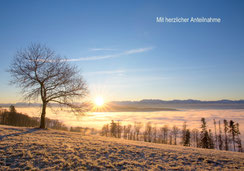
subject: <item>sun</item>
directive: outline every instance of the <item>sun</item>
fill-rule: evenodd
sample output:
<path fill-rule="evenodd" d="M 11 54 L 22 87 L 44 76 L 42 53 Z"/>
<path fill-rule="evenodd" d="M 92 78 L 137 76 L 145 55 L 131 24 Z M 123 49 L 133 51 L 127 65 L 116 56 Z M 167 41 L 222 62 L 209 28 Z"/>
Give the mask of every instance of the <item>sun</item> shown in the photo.
<path fill-rule="evenodd" d="M 104 99 L 101 97 L 96 97 L 94 103 L 95 101 L 95 105 L 99 107 L 102 107 L 104 104 Z"/>

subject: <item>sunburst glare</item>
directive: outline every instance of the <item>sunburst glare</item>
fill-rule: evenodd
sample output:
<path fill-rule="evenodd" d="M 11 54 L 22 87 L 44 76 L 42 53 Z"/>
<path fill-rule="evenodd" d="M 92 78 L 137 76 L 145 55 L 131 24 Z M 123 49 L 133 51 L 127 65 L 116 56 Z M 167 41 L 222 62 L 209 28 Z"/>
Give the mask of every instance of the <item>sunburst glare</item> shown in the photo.
<path fill-rule="evenodd" d="M 104 99 L 101 97 L 96 97 L 94 102 L 97 107 L 102 107 L 104 104 Z"/>

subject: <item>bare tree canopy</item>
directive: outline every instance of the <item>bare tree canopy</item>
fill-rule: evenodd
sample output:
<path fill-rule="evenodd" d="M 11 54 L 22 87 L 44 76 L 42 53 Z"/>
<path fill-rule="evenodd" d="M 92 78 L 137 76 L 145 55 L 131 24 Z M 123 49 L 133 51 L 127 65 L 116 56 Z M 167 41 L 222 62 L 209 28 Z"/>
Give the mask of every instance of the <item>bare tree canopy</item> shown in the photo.
<path fill-rule="evenodd" d="M 83 98 L 87 95 L 87 87 L 85 82 L 76 67 L 71 65 L 65 60 L 60 57 L 52 50 L 43 45 L 37 44 L 31 44 L 28 48 L 18 51 L 17 52 L 10 66 L 9 71 L 12 77 L 11 83 L 16 85 L 21 88 L 25 99 L 30 100 L 36 100 L 41 99 L 42 103 L 42 108 L 41 121 L 40 128 L 45 128 L 45 122 L 46 108 L 49 103 L 52 102 L 67 106 L 73 109 L 78 110 L 81 108 L 73 103 Z"/>

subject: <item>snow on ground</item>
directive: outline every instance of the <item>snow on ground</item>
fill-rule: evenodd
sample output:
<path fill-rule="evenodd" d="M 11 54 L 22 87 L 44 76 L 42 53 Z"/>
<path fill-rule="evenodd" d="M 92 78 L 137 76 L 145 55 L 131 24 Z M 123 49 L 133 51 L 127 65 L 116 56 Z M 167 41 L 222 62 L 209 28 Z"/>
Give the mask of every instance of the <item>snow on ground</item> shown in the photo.
<path fill-rule="evenodd" d="M 177 169 L 182 170 L 199 170 L 204 169 L 211 170 L 215 169 L 220 171 L 224 168 L 229 170 L 238 169 L 244 169 L 244 153 L 220 151 L 169 145 L 157 144 L 142 142 L 103 137 L 91 135 L 92 136 L 83 136 L 78 133 L 76 133 L 52 130 L 43 130 L 32 128 L 23 128 L 6 126 L 0 125 L 0 170 L 32 169 L 37 170 L 106 170 L 119 170 L 123 169 L 130 170 L 146 170 L 150 169 L 155 170 Z"/>

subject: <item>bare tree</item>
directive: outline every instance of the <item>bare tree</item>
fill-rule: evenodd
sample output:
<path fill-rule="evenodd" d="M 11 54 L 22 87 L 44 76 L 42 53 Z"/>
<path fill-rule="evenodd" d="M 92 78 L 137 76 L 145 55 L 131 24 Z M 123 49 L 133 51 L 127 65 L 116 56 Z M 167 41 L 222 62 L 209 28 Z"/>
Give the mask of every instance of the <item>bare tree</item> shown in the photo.
<path fill-rule="evenodd" d="M 172 129 L 169 134 L 169 144 L 172 145 L 173 143 L 173 134 Z"/>
<path fill-rule="evenodd" d="M 132 140 L 133 138 L 133 132 L 132 125 L 130 123 L 127 127 L 128 137 L 129 140 Z"/>
<path fill-rule="evenodd" d="M 240 136 L 241 132 L 240 134 L 239 127 L 239 123 L 236 123 L 236 131 L 237 137 L 236 142 L 238 146 L 238 152 L 243 152 L 242 146 L 242 142 Z"/>
<path fill-rule="evenodd" d="M 71 66 L 67 61 L 56 55 L 54 51 L 50 49 L 43 45 L 37 44 L 31 44 L 28 48 L 18 51 L 15 56 L 10 66 L 10 69 L 8 70 L 12 77 L 11 83 L 16 85 L 21 88 L 24 96 L 26 100 L 37 100 L 40 98 L 42 102 L 42 111 L 41 115 L 40 128 L 45 128 L 45 124 L 46 108 L 50 102 L 57 103 L 61 106 L 66 106 L 70 107 L 74 111 L 83 112 L 83 108 L 79 105 L 75 105 L 75 101 L 82 98 L 87 95 L 87 87 L 83 79 L 80 75 L 79 72 L 75 66 Z"/>
<path fill-rule="evenodd" d="M 195 128 L 193 129 L 191 135 L 192 133 L 191 139 L 192 137 L 192 143 L 194 147 L 199 147 L 199 130 Z"/>
<path fill-rule="evenodd" d="M 101 135 L 104 136 L 108 137 L 109 133 L 109 124 L 105 124 L 102 128 Z"/>
<path fill-rule="evenodd" d="M 218 137 L 219 147 L 220 150 L 223 150 L 223 144 L 222 133 L 221 126 L 221 122 L 219 119 L 219 133 Z"/>
<path fill-rule="evenodd" d="M 114 121 L 113 119 L 110 124 L 110 135 L 113 137 L 117 137 L 117 125 Z"/>
<path fill-rule="evenodd" d="M 219 146 L 218 143 L 218 138 L 217 133 L 216 122 L 214 118 L 214 122 L 215 136 L 215 147 L 217 150 Z"/>
<path fill-rule="evenodd" d="M 157 143 L 157 126 L 156 123 L 152 129 L 152 141 L 153 143 Z"/>
<path fill-rule="evenodd" d="M 123 135 L 125 139 L 131 139 L 132 137 L 131 136 L 132 132 L 131 134 L 132 130 L 131 132 L 132 128 L 132 125 L 130 124 L 126 126 L 124 126 L 123 130 L 124 128 L 124 134 Z"/>
<path fill-rule="evenodd" d="M 145 124 L 144 137 L 144 141 L 148 142 L 152 142 L 152 127 L 151 122 L 147 122 L 146 126 Z"/>
<path fill-rule="evenodd" d="M 177 145 L 177 138 L 180 131 L 180 130 L 177 126 L 173 126 L 172 131 L 172 133 L 174 137 L 174 145 Z"/>
<path fill-rule="evenodd" d="M 136 140 L 139 141 L 139 137 L 140 131 L 142 127 L 143 126 L 141 122 L 134 122 L 134 128 L 136 136 Z"/>
<path fill-rule="evenodd" d="M 161 131 L 162 143 L 164 144 L 168 144 L 168 137 L 169 129 L 168 125 L 163 125 L 165 126 L 161 127 Z"/>
<path fill-rule="evenodd" d="M 127 139 L 127 126 L 125 124 L 123 127 L 123 138 L 126 139 Z"/>
<path fill-rule="evenodd" d="M 209 134 L 208 139 L 209 147 L 207 148 L 214 149 L 215 146 L 214 141 L 214 137 L 212 132 L 211 129 L 209 129 L 208 134 Z"/>

